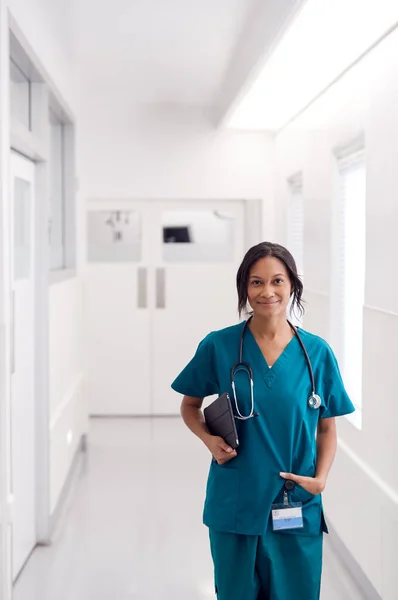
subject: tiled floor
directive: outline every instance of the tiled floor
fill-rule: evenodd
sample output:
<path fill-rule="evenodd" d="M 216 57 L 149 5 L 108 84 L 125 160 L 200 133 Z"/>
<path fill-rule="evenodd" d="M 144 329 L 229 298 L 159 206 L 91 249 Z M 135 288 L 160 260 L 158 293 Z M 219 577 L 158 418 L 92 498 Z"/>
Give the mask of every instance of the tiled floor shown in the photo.
<path fill-rule="evenodd" d="M 97 419 L 92 421 L 88 450 L 76 490 L 67 507 L 65 518 L 51 547 L 36 549 L 16 584 L 14 600 L 209 600 L 214 597 L 211 565 L 206 528 L 200 524 L 208 465 L 208 457 L 200 442 L 185 428 L 179 419 L 121 419 L 107 420 Z M 362 600 L 326 540 L 322 600 Z"/>

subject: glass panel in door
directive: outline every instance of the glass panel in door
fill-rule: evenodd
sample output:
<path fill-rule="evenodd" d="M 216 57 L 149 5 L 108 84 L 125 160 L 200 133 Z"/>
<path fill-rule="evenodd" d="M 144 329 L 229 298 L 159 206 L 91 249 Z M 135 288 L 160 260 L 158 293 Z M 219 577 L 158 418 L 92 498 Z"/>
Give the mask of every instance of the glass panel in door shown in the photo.
<path fill-rule="evenodd" d="M 162 214 L 163 242 L 163 259 L 165 263 L 174 263 L 227 262 L 232 260 L 234 255 L 235 229 L 235 215 L 229 210 L 194 210 L 190 211 L 181 209 L 182 210 L 165 210 Z"/>

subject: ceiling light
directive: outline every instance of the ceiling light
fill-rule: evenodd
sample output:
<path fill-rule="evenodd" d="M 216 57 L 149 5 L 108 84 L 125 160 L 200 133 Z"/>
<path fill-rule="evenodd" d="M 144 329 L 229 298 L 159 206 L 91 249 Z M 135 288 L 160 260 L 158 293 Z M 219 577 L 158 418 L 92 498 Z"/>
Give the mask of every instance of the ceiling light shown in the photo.
<path fill-rule="evenodd" d="M 256 130 L 263 129 L 277 131 L 287 123 L 310 103 L 376 43 L 398 25 L 398 0 L 307 0 L 304 6 L 290 26 L 275 49 L 246 90 L 244 96 L 238 99 L 226 117 L 226 125 L 231 128 Z"/>

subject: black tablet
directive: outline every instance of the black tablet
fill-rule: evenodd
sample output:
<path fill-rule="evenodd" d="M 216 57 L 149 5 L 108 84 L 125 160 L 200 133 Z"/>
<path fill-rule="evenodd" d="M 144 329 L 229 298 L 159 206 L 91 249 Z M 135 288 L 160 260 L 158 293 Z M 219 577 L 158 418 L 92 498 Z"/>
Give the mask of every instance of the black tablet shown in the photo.
<path fill-rule="evenodd" d="M 210 433 L 213 435 L 221 437 L 229 446 L 235 450 L 239 447 L 239 442 L 237 430 L 231 402 L 229 394 L 225 392 L 214 401 L 206 408 L 204 410 L 204 415 L 205 421 Z"/>

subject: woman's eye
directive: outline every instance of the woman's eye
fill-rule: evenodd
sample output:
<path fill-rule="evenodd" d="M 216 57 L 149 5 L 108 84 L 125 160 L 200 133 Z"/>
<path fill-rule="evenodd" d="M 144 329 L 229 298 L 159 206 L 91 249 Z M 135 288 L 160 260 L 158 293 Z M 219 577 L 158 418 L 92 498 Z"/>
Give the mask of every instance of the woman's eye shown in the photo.
<path fill-rule="evenodd" d="M 258 285 L 262 283 L 258 280 L 253 280 L 252 283 L 252 285 Z"/>
<path fill-rule="evenodd" d="M 275 280 L 275 283 L 280 284 L 284 283 L 284 280 L 279 278 Z"/>

